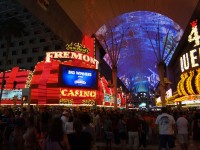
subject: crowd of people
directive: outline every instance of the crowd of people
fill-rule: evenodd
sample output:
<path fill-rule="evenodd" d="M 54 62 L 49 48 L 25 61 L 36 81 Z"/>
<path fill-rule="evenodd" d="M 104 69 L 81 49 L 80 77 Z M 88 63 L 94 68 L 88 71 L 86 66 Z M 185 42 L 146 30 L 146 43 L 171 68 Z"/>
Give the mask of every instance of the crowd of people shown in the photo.
<path fill-rule="evenodd" d="M 169 110 L 163 107 L 162 111 L 146 111 L 124 110 L 101 109 L 89 110 L 91 109 L 80 110 L 65 108 L 65 109 L 57 107 L 53 108 L 49 108 L 45 108 L 26 110 L 27 109 L 19 110 L 14 110 L 11 108 L 7 108 L 1 109 L 0 120 L 0 141 L 1 145 L 5 145 L 4 147 L 10 150 L 86 150 L 96 150 L 97 148 L 96 142 L 105 142 L 106 148 L 111 149 L 113 143 L 117 144 L 123 150 L 128 149 L 144 149 L 152 144 L 157 145 L 160 150 L 165 148 L 172 149 L 175 147 L 175 139 L 177 139 L 181 146 L 182 150 L 188 150 L 189 137 L 192 137 L 196 149 L 200 150 L 200 111 L 196 110 L 192 111 L 184 110 Z"/>

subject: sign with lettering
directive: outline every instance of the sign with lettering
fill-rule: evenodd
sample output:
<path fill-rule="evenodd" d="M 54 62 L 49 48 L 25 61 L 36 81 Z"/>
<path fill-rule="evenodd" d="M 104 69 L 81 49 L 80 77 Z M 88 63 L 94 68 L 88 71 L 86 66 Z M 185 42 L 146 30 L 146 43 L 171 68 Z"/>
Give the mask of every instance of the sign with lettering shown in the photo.
<path fill-rule="evenodd" d="M 200 37 L 198 33 L 197 22 L 198 21 L 196 18 L 196 20 L 190 23 L 192 27 L 192 29 L 188 37 L 188 41 L 190 42 L 194 42 L 194 44 L 195 42 L 194 47 L 196 46 L 199 46 L 200 43 L 199 42 Z"/>
<path fill-rule="evenodd" d="M 88 54 L 88 53 L 90 50 L 81 44 L 77 43 L 73 43 L 75 44 L 72 43 L 70 44 L 66 44 L 66 50 L 68 50 L 74 52 L 79 52 L 84 54 Z"/>
<path fill-rule="evenodd" d="M 194 49 L 190 51 L 189 52 L 184 54 L 180 57 L 180 61 L 181 71 L 183 72 L 188 70 L 192 68 L 199 67 L 199 62 L 200 64 L 199 60 L 200 60 L 199 56 L 200 48 L 196 49 Z"/>
<path fill-rule="evenodd" d="M 74 89 L 64 88 L 66 89 L 61 89 L 61 94 L 62 98 L 67 97 L 72 97 L 87 98 L 96 98 L 97 95 L 96 90 L 92 90 L 80 89 Z"/>
<path fill-rule="evenodd" d="M 97 89 L 98 83 L 98 71 L 96 69 L 92 69 L 79 67 L 64 65 L 60 65 L 60 69 L 59 82 L 62 87 L 75 87 L 84 88 Z"/>
<path fill-rule="evenodd" d="M 62 58 L 67 58 L 81 60 L 92 64 L 96 66 L 96 69 L 98 69 L 99 61 L 94 58 L 84 54 L 80 53 L 65 51 L 61 52 L 47 52 L 46 55 L 46 59 L 45 61 L 46 63 L 51 62 L 51 58 L 57 58 L 55 59 Z"/>
<path fill-rule="evenodd" d="M 196 46 L 199 46 L 200 44 L 200 35 L 198 34 L 197 21 L 196 19 L 195 21 L 194 21 L 190 23 L 192 27 L 192 29 L 188 37 L 188 42 L 192 42 L 194 43 L 193 47 L 195 48 L 193 49 L 188 52 L 184 54 L 180 57 L 180 61 L 181 71 L 183 72 L 193 68 L 199 67 L 200 63 L 200 48 Z"/>

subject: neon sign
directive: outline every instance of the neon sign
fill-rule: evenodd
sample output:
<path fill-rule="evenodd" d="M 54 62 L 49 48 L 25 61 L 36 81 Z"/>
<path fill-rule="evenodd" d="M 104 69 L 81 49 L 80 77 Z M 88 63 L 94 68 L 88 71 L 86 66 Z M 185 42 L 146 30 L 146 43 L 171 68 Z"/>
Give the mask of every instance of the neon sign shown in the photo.
<path fill-rule="evenodd" d="M 29 88 L 31 83 L 32 75 L 33 77 L 33 72 L 30 72 L 27 78 L 26 85 L 25 83 L 25 88 Z"/>
<path fill-rule="evenodd" d="M 181 71 L 183 72 L 190 69 L 190 68 L 194 68 L 199 66 L 198 60 L 199 60 L 200 51 L 200 47 L 198 50 L 196 49 L 191 50 L 189 53 L 186 53 L 181 56 L 183 57 L 180 57 L 180 61 Z"/>
<path fill-rule="evenodd" d="M 68 50 L 74 52 L 78 52 L 86 54 L 89 54 L 87 53 L 91 51 L 81 44 L 77 43 L 72 44 L 74 43 L 72 43 L 70 44 L 66 44 L 66 50 Z"/>
<path fill-rule="evenodd" d="M 65 58 L 76 59 L 91 63 L 92 64 L 96 66 L 96 69 L 98 69 L 98 67 L 99 61 L 94 58 L 87 55 L 81 54 L 83 53 L 69 52 L 47 52 L 46 55 L 46 61 L 44 62 L 49 63 L 51 62 L 51 58 Z"/>
<path fill-rule="evenodd" d="M 194 41 L 195 43 L 194 47 L 199 45 L 200 44 L 199 41 L 200 37 L 198 33 L 197 22 L 198 21 L 196 18 L 196 20 L 190 23 L 192 27 L 192 29 L 189 36 L 188 37 L 188 41 L 190 42 Z"/>
<path fill-rule="evenodd" d="M 93 91 L 89 90 L 85 90 L 71 89 L 63 89 L 61 90 L 61 94 L 64 98 L 65 96 L 70 97 L 80 97 L 87 98 L 85 97 L 90 98 L 96 98 L 97 94 L 96 91 L 92 90 Z"/>
<path fill-rule="evenodd" d="M 182 73 L 183 72 L 188 70 L 192 68 L 199 67 L 199 63 L 200 57 L 199 59 L 200 53 L 200 48 L 197 48 L 192 50 L 187 53 L 183 54 L 180 58 L 180 64 Z M 195 42 L 194 47 L 199 46 L 200 44 L 199 39 L 200 41 L 200 37 L 198 33 L 197 22 L 197 20 L 194 21 L 190 23 L 192 27 L 192 29 L 188 37 L 188 42 Z"/>

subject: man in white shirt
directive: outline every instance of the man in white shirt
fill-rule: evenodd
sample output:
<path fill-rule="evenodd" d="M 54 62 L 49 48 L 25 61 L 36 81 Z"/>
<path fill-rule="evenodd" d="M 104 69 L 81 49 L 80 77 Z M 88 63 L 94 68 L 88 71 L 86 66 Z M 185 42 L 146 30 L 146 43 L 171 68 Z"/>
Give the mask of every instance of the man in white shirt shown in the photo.
<path fill-rule="evenodd" d="M 177 120 L 176 123 L 178 134 L 178 139 L 181 145 L 181 149 L 183 150 L 187 150 L 188 148 L 188 121 L 184 116 L 182 112 L 180 112 L 180 116 Z"/>
<path fill-rule="evenodd" d="M 163 150 L 167 148 L 167 147 L 171 150 L 175 146 L 174 137 L 175 121 L 173 116 L 167 113 L 167 109 L 168 108 L 164 107 L 162 109 L 162 114 L 157 117 L 156 120 L 155 124 L 157 125 L 159 129 L 160 145 L 159 145 L 162 149 Z"/>
<path fill-rule="evenodd" d="M 68 120 L 68 113 L 65 109 L 65 111 L 63 111 L 61 118 L 63 124 L 63 128 L 64 132 L 66 132 L 65 129 L 65 124 Z"/>

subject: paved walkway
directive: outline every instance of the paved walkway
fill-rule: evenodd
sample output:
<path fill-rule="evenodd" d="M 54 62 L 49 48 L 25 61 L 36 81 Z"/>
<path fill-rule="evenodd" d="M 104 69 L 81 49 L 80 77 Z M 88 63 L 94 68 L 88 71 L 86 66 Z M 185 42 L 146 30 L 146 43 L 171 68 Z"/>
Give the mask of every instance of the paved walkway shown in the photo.
<path fill-rule="evenodd" d="M 158 146 L 154 145 L 150 145 L 145 148 L 140 148 L 140 150 L 158 150 Z M 105 147 L 105 145 L 103 146 L 104 145 L 98 144 L 97 145 L 97 150 L 109 150 L 109 149 Z M 123 149 L 119 147 L 121 146 L 117 146 L 113 145 L 112 146 L 111 150 L 121 150 Z M 172 150 L 181 150 L 180 146 L 179 145 L 175 145 L 177 146 Z M 191 150 L 195 150 L 195 148 L 192 144 L 191 147 L 190 145 L 188 149 Z M 128 150 L 128 146 L 126 149 Z"/>
<path fill-rule="evenodd" d="M 110 150 L 109 148 L 106 148 L 106 144 L 102 142 L 96 142 L 97 150 Z M 154 144 L 155 145 L 150 145 L 150 144 L 144 149 L 145 148 L 140 148 L 140 150 L 158 150 L 158 145 Z M 112 142 L 111 146 L 111 150 L 122 150 L 123 149 L 119 146 L 121 145 L 118 145 Z M 195 148 L 192 140 L 190 140 L 188 150 L 195 150 Z M 181 148 L 177 140 L 176 139 L 176 144 L 174 145 L 176 145 L 174 149 L 172 150 L 181 150 Z M 129 149 L 128 147 L 128 143 L 126 146 L 126 148 L 127 150 Z"/>
<path fill-rule="evenodd" d="M 101 142 L 97 141 L 99 142 L 96 142 L 97 150 L 121 150 L 123 149 L 119 146 L 121 145 L 116 144 L 113 142 L 112 141 L 111 148 L 112 149 L 106 148 L 106 143 L 99 141 Z M 144 149 L 145 148 L 140 148 L 140 150 L 154 150 L 158 150 L 158 144 L 154 144 L 154 145 L 147 144 L 147 147 Z M 192 140 L 191 141 L 190 139 L 189 146 L 188 150 L 195 150 L 195 147 Z M 4 145 L 0 143 L 0 150 L 9 150 L 8 147 L 8 145 Z M 181 150 L 180 146 L 177 140 L 176 141 L 176 145 L 174 149 L 172 150 Z M 126 148 L 126 150 L 129 150 L 128 145 L 127 143 Z"/>

